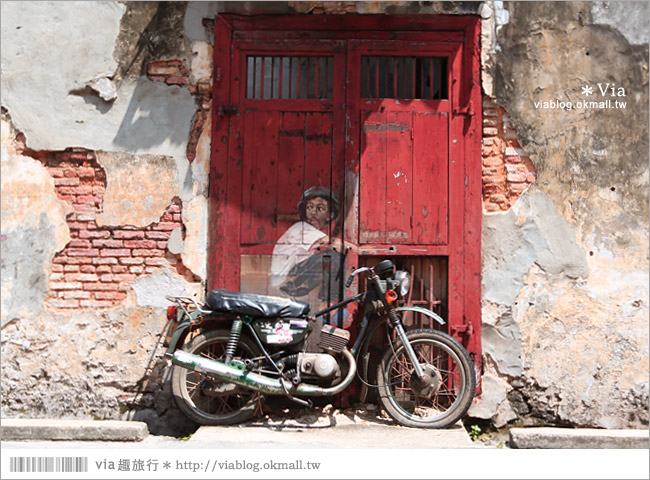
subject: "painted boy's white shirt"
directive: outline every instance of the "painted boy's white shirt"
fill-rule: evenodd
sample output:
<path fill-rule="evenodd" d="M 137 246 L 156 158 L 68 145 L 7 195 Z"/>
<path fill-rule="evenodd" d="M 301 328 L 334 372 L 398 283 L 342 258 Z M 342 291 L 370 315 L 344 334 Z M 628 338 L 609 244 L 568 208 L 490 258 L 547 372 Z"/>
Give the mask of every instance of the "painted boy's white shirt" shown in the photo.
<path fill-rule="evenodd" d="M 327 235 L 303 220 L 291 226 L 280 238 L 275 245 L 273 252 L 271 266 L 271 274 L 270 283 L 272 287 L 278 287 L 284 282 L 289 271 L 297 264 L 313 253 L 311 249 L 315 242 Z"/>

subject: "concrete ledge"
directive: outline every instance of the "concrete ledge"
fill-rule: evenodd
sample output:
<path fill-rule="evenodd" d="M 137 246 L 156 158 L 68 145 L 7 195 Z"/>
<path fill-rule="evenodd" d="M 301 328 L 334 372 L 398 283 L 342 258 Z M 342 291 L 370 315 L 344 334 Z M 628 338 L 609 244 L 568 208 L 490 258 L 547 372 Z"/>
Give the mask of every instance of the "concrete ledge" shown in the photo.
<path fill-rule="evenodd" d="M 45 419 L 0 419 L 1 441 L 55 440 L 60 441 L 142 441 L 149 433 L 146 423 L 132 421 L 94 420 L 67 420 Z"/>
<path fill-rule="evenodd" d="M 548 427 L 540 427 L 538 428 L 514 428 L 509 431 L 511 448 L 526 449 L 649 449 L 649 430 L 624 430 L 590 429 L 581 428 L 577 429 Z"/>

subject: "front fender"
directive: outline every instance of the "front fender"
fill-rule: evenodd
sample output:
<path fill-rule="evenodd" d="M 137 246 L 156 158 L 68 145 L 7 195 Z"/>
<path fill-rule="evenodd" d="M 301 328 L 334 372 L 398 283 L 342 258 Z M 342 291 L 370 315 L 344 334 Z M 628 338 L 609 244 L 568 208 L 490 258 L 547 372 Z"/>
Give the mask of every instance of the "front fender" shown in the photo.
<path fill-rule="evenodd" d="M 445 325 L 446 323 L 440 316 L 430 310 L 422 307 L 414 306 L 405 306 L 396 308 L 396 312 L 408 311 L 420 313 L 433 319 L 437 321 L 441 325 Z"/>

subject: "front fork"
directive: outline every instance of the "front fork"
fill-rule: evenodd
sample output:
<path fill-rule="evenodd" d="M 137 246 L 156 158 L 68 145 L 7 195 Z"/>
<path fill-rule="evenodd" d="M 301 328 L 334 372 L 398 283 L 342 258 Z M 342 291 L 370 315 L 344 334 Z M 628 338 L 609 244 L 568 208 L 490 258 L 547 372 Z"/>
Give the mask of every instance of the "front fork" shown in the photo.
<path fill-rule="evenodd" d="M 421 380 L 424 376 L 424 372 L 415 352 L 412 347 L 403 326 L 399 315 L 389 306 L 389 320 L 403 344 L 406 352 L 414 368 L 415 375 Z"/>

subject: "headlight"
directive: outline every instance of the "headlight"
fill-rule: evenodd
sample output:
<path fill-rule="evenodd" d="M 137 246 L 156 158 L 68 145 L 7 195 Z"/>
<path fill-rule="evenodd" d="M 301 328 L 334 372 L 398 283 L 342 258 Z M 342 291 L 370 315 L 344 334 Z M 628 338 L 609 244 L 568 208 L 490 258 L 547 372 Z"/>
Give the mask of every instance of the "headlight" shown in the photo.
<path fill-rule="evenodd" d="M 401 298 L 406 298 L 409 292 L 411 284 L 411 277 L 409 273 L 405 271 L 397 271 L 394 276 L 394 280 L 398 285 L 398 292 Z"/>

